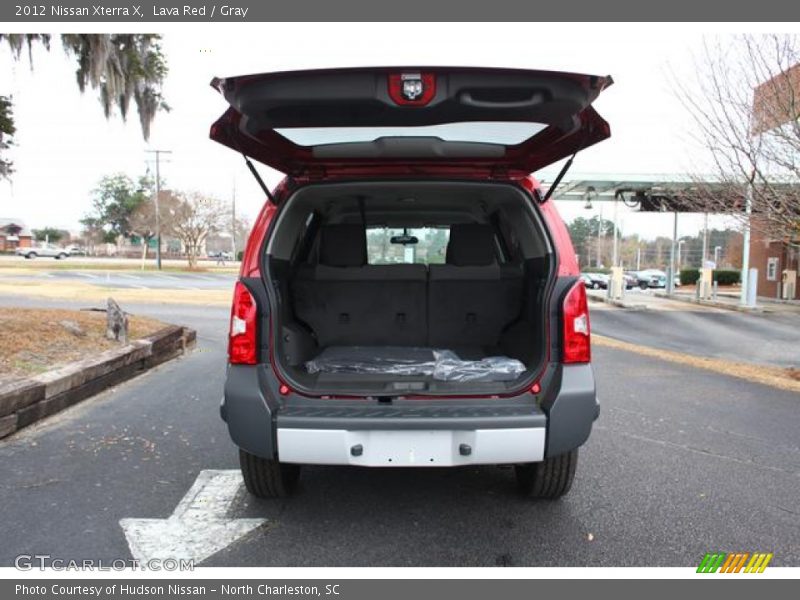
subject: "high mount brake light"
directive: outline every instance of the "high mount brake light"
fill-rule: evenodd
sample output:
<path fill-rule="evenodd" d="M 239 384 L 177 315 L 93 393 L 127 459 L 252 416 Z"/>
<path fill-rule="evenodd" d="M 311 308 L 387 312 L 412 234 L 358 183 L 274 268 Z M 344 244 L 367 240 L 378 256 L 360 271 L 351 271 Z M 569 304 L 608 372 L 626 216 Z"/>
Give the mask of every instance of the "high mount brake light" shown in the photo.
<path fill-rule="evenodd" d="M 234 289 L 234 295 L 230 323 L 228 352 L 229 362 L 233 364 L 244 364 L 253 365 L 257 363 L 257 348 L 256 344 L 257 334 L 257 306 L 255 300 L 250 292 L 242 282 L 237 282 Z"/>
<path fill-rule="evenodd" d="M 579 279 L 570 290 L 564 299 L 562 308 L 563 318 L 563 363 L 587 363 L 591 361 L 590 326 L 587 298 L 584 283 Z"/>

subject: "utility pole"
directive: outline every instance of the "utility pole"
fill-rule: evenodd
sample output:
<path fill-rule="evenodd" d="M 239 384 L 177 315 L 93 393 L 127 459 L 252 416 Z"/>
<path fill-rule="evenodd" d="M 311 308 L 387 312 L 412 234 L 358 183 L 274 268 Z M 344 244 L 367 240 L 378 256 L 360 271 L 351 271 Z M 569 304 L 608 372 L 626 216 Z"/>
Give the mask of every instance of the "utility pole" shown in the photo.
<path fill-rule="evenodd" d="M 746 219 L 743 230 L 743 242 L 742 259 L 741 280 L 740 305 L 744 306 L 748 305 L 749 268 L 751 228 L 750 223 L 752 212 L 752 202 L 753 184 L 751 179 L 747 183 L 745 193 L 745 209 Z"/>
<path fill-rule="evenodd" d="M 596 267 L 601 269 L 602 265 L 602 240 L 604 231 L 603 222 L 603 207 L 602 203 L 598 203 L 599 205 L 599 220 L 598 229 L 597 252 L 597 258 Z"/>
<path fill-rule="evenodd" d="M 236 242 L 236 182 L 234 177 L 232 191 L 232 228 L 231 232 L 232 242 L 232 260 L 235 261 L 237 257 Z"/>
<path fill-rule="evenodd" d="M 160 215 L 159 201 L 160 197 L 160 183 L 160 160 L 161 154 L 171 154 L 171 151 L 158 149 L 154 150 L 147 150 L 147 152 L 155 154 L 156 172 L 155 214 L 156 228 L 156 238 L 157 242 L 156 255 L 157 269 L 162 270 L 161 248 L 162 242 L 161 238 Z"/>
<path fill-rule="evenodd" d="M 708 212 L 704 212 L 704 219 L 703 242 L 702 251 L 701 268 L 705 268 L 705 264 L 707 260 L 708 256 Z"/>
<path fill-rule="evenodd" d="M 616 268 L 618 261 L 618 247 L 617 243 L 618 235 L 617 212 L 618 199 L 616 194 L 614 198 L 613 213 L 613 233 L 614 237 L 613 239 L 612 262 L 611 266 Z"/>
<path fill-rule="evenodd" d="M 670 248 L 670 265 L 668 271 L 668 275 L 666 283 L 666 291 L 668 295 L 672 295 L 674 291 L 674 283 L 676 259 L 676 253 L 678 225 L 678 213 L 676 209 L 674 213 L 673 234 L 672 242 Z"/>

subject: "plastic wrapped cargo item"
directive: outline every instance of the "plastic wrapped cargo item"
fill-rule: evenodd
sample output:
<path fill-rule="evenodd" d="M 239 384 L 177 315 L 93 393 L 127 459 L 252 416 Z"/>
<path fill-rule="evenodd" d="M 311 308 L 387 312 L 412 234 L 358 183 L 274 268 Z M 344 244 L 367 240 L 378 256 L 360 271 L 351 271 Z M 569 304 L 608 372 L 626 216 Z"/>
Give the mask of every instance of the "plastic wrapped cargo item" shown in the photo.
<path fill-rule="evenodd" d="M 378 347 L 352 346 L 332 346 L 326 348 L 316 357 L 306 363 L 306 369 L 310 374 L 323 373 L 382 374 L 428 376 L 433 374 L 435 363 L 434 351 L 429 348 L 382 346 Z"/>
<path fill-rule="evenodd" d="M 453 382 L 494 382 L 513 381 L 525 371 L 525 365 L 518 360 L 502 356 L 486 357 L 479 360 L 463 360 L 452 350 L 411 347 L 370 347 L 352 346 L 350 347 L 328 347 L 314 359 L 306 363 L 306 368 L 309 373 L 339 373 L 411 376 L 432 376 L 434 380 Z"/>
<path fill-rule="evenodd" d="M 479 360 L 462 360 L 454 353 L 450 351 L 435 351 L 436 360 L 433 375 L 434 380 L 453 382 L 494 382 L 513 381 L 523 373 L 526 369 L 523 363 L 518 360 L 503 356 L 486 357 Z"/>

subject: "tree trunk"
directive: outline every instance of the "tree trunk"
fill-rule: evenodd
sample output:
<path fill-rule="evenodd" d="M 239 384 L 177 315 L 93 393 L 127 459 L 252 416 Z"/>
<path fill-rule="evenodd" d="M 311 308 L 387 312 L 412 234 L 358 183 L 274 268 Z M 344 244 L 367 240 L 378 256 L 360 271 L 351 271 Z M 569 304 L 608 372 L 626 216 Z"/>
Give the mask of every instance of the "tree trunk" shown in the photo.
<path fill-rule="evenodd" d="M 197 262 L 197 248 L 196 244 L 192 243 L 192 244 L 187 245 L 187 254 L 189 269 L 192 270 L 196 268 Z"/>
<path fill-rule="evenodd" d="M 145 270 L 145 266 L 147 255 L 148 244 L 148 240 L 147 239 L 143 237 L 142 239 L 143 247 L 141 269 L 143 271 Z"/>

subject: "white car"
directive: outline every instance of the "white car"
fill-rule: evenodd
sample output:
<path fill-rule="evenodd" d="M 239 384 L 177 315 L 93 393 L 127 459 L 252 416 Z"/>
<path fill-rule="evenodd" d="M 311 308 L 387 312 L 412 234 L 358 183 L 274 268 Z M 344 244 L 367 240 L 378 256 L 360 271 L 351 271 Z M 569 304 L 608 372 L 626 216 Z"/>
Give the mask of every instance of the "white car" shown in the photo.
<path fill-rule="evenodd" d="M 34 247 L 16 248 L 16 255 L 23 256 L 27 259 L 31 259 L 39 257 L 51 257 L 57 259 L 57 260 L 64 259 L 70 256 L 70 252 L 66 249 L 50 244 L 43 244 L 38 247 Z"/>

